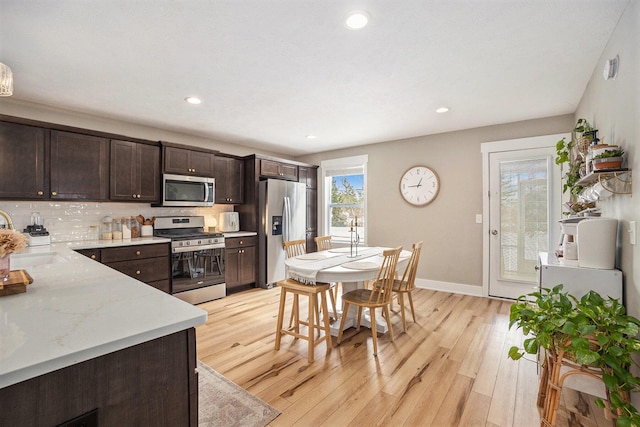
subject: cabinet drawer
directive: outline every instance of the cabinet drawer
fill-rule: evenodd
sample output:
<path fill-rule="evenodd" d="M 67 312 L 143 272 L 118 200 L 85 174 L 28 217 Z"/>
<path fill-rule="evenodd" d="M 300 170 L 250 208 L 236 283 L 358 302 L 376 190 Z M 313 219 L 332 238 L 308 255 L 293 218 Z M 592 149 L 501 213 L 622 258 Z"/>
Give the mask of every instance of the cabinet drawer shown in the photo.
<path fill-rule="evenodd" d="M 257 245 L 257 236 L 247 236 L 243 237 L 225 238 L 225 248 L 228 249 L 239 248 L 249 246 L 253 246 Z"/>
<path fill-rule="evenodd" d="M 129 276 L 146 283 L 168 279 L 169 273 L 169 265 L 168 258 L 164 257 L 159 258 L 151 258 L 129 261 L 105 262 L 106 265 Z"/>
<path fill-rule="evenodd" d="M 103 248 L 101 251 L 101 262 L 106 263 L 121 261 L 134 260 L 164 256 L 168 259 L 170 251 L 168 243 L 162 243 L 158 244 L 139 245 L 111 248 Z"/>
<path fill-rule="evenodd" d="M 75 251 L 96 261 L 101 262 L 101 250 L 99 249 L 81 249 L 83 250 L 79 250 Z"/>

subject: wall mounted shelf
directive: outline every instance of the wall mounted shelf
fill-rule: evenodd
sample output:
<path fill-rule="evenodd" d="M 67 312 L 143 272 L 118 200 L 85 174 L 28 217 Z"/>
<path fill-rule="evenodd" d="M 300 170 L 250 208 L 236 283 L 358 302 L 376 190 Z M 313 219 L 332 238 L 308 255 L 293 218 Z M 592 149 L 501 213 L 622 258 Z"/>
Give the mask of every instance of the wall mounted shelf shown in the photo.
<path fill-rule="evenodd" d="M 590 187 L 596 184 L 601 184 L 605 189 L 614 194 L 632 194 L 632 171 L 628 169 L 619 169 L 621 170 L 609 171 L 595 171 L 579 180 L 577 184 L 586 187 Z"/>

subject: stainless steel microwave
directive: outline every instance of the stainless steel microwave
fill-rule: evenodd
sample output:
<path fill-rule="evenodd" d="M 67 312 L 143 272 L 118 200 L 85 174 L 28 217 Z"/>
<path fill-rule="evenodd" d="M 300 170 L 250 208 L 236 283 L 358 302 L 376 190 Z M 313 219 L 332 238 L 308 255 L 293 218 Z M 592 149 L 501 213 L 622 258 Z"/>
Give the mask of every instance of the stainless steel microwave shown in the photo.
<path fill-rule="evenodd" d="M 215 182 L 214 178 L 168 174 L 164 174 L 162 180 L 162 206 L 193 207 L 210 206 L 214 206 Z"/>

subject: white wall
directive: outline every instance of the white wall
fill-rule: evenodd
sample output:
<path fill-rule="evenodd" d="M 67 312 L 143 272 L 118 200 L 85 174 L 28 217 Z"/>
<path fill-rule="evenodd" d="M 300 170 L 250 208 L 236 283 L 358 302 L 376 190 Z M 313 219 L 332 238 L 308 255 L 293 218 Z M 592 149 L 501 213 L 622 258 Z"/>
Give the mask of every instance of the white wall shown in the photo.
<path fill-rule="evenodd" d="M 620 20 L 593 73 L 576 113 L 576 118 L 585 118 L 599 130 L 599 135 L 606 143 L 620 145 L 626 151 L 628 167 L 634 171 L 633 182 L 633 196 L 615 195 L 599 204 L 604 216 L 619 218 L 620 222 L 618 244 L 619 249 L 618 266 L 624 273 L 626 306 L 630 314 L 640 318 L 640 246 L 630 244 L 628 232 L 629 221 L 635 221 L 640 225 L 640 179 L 640 153 L 639 149 L 640 127 L 640 0 L 632 0 Z M 619 74 L 615 80 L 605 81 L 602 74 L 605 61 L 618 55 L 620 59 Z"/>
<path fill-rule="evenodd" d="M 387 142 L 299 157 L 300 161 L 317 164 L 324 160 L 357 155 L 368 154 L 368 245 L 400 245 L 409 249 L 412 243 L 421 240 L 425 242 L 417 275 L 419 279 L 431 281 L 433 286 L 454 291 L 463 289 L 464 285 L 482 287 L 482 225 L 474 223 L 476 214 L 482 213 L 482 160 L 480 144 L 485 142 L 561 133 L 571 130 L 574 124 L 572 115 L 561 116 L 506 124 Z M 435 201 L 424 207 L 413 207 L 402 200 L 399 191 L 399 177 L 410 167 L 421 164 L 431 167 L 439 174 L 442 189 Z"/>

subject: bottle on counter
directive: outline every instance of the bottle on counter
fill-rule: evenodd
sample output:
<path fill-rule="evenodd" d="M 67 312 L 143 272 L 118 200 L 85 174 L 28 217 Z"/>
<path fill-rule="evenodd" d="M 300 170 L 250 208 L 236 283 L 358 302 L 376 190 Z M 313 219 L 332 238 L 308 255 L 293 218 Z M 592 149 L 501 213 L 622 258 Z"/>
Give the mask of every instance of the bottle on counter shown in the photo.
<path fill-rule="evenodd" d="M 112 230 L 113 236 L 113 240 L 122 240 L 123 236 L 122 227 L 122 222 L 121 218 L 115 218 L 113 222 L 113 226 Z"/>
<path fill-rule="evenodd" d="M 95 240 L 99 240 L 100 236 L 99 231 L 99 227 L 95 225 L 90 225 L 88 231 L 88 240 L 95 241 Z"/>
<path fill-rule="evenodd" d="M 131 230 L 131 218 L 129 217 L 124 217 L 121 219 L 122 229 L 122 238 L 125 239 L 131 239 L 132 235 Z"/>
<path fill-rule="evenodd" d="M 101 236 L 102 240 L 112 240 L 113 238 L 113 221 L 111 217 L 106 216 L 102 220 L 101 232 Z"/>
<path fill-rule="evenodd" d="M 140 236 L 140 226 L 135 216 L 130 217 L 131 238 L 139 238 Z"/>

